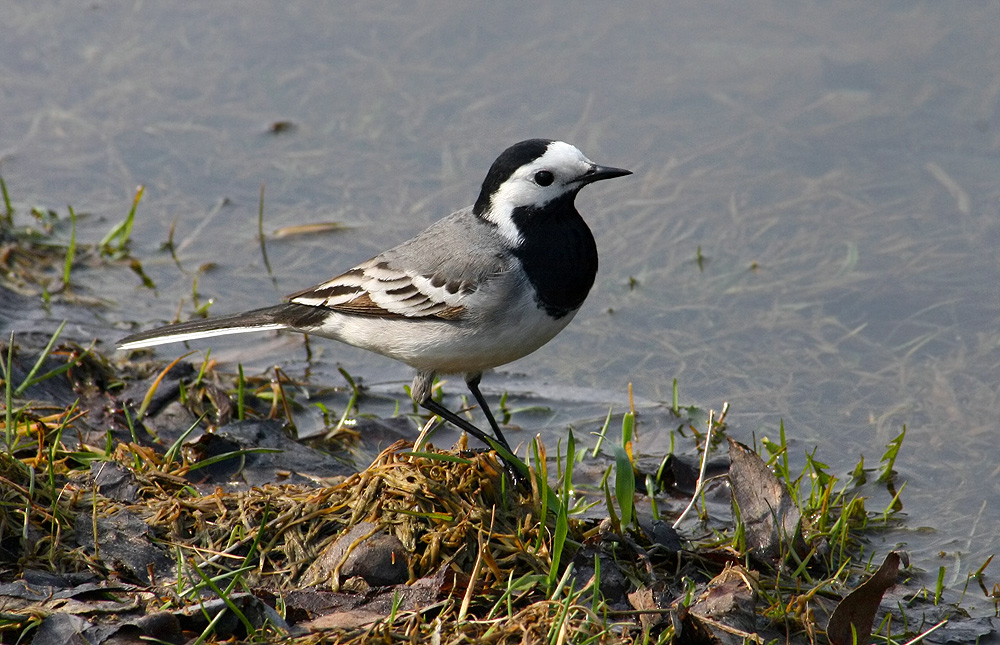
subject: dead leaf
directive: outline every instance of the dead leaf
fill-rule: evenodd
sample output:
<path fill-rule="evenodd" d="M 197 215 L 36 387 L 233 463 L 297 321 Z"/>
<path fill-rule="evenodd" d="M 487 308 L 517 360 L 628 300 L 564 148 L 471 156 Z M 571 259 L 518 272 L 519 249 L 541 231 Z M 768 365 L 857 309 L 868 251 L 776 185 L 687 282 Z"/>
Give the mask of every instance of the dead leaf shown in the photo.
<path fill-rule="evenodd" d="M 875 616 L 885 591 L 894 586 L 900 563 L 908 566 L 908 557 L 903 553 L 892 551 L 887 555 L 879 569 L 865 582 L 845 597 L 833 612 L 827 626 L 827 637 L 833 645 L 849 645 L 869 642 Z"/>
<path fill-rule="evenodd" d="M 310 631 L 338 629 L 354 629 L 374 623 L 385 618 L 387 614 L 359 609 L 348 611 L 336 612 L 322 616 L 305 624 Z"/>
<path fill-rule="evenodd" d="M 728 565 L 722 572 L 710 581 L 706 589 L 691 607 L 691 612 L 701 617 L 713 620 L 740 631 L 751 632 L 755 630 L 757 618 L 756 612 L 757 588 L 756 574 L 739 565 Z M 723 636 L 717 632 L 716 636 L 723 640 Z"/>
<path fill-rule="evenodd" d="M 159 580 L 176 580 L 176 564 L 163 548 L 151 541 L 151 527 L 131 511 L 120 510 L 112 514 L 97 517 L 95 523 L 88 513 L 81 513 L 76 517 L 75 528 L 77 543 L 86 550 L 93 553 L 109 568 L 145 585 L 155 584 Z M 95 524 L 97 529 L 96 548 L 94 532 Z"/>
<path fill-rule="evenodd" d="M 731 463 L 729 476 L 735 502 L 745 527 L 746 542 L 751 556 L 765 564 L 776 565 L 790 547 L 801 553 L 804 551 L 800 533 L 801 515 L 786 487 L 771 471 L 760 457 L 748 447 L 729 438 Z"/>
<path fill-rule="evenodd" d="M 643 587 L 626 595 L 629 602 L 634 609 L 641 611 L 657 610 L 662 608 L 657 601 L 658 594 L 655 594 L 651 588 Z M 649 634 L 650 630 L 662 622 L 665 617 L 664 614 L 656 612 L 641 613 L 639 617 L 642 625 L 644 634 Z"/>

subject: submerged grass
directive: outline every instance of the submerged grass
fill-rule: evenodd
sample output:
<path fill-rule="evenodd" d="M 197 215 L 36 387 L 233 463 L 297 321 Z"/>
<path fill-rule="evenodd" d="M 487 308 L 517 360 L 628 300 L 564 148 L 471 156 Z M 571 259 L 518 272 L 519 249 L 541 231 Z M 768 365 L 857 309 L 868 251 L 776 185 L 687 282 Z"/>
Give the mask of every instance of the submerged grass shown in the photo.
<path fill-rule="evenodd" d="M 140 278 L 143 285 L 150 288 L 154 286 L 138 260 L 130 255 L 128 247 L 136 212 L 145 188 L 139 185 L 128 214 L 97 243 L 80 244 L 77 234 L 78 223 L 83 214 L 78 214 L 72 205 L 67 207 L 68 215 L 65 219 L 54 211 L 39 207 L 32 208 L 28 214 L 31 219 L 28 225 L 18 225 L 6 185 L 0 176 L 0 190 L 3 194 L 5 211 L 0 220 L 0 274 L 3 278 L 3 286 L 18 292 L 41 296 L 44 303 L 49 304 L 54 294 L 62 294 L 70 303 L 76 299 L 71 286 L 73 268 L 83 262 L 92 265 L 125 265 Z"/>

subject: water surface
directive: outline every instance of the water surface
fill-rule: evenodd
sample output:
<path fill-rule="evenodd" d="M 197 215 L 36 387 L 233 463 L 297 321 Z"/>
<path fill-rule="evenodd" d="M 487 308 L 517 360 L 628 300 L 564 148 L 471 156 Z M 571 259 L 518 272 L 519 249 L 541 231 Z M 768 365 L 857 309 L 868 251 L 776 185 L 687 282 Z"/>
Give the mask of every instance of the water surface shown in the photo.
<path fill-rule="evenodd" d="M 217 314 L 265 305 L 353 265 L 473 200 L 490 161 L 509 144 L 535 135 L 569 140 L 596 161 L 635 170 L 635 176 L 586 189 L 578 201 L 597 237 L 603 261 L 597 285 L 574 323 L 546 348 L 486 378 L 486 391 L 550 392 L 553 412 L 530 417 L 553 443 L 571 421 L 586 433 L 608 405 L 623 406 L 628 382 L 645 401 L 667 400 L 676 377 L 685 403 L 717 408 L 729 400 L 731 434 L 747 442 L 786 427 L 795 459 L 812 450 L 838 474 L 846 475 L 862 455 L 874 466 L 887 440 L 908 429 L 898 468 L 909 526 L 887 536 L 879 551 L 902 544 L 919 570 L 947 566 L 946 583 L 957 589 L 1000 545 L 1000 482 L 997 411 L 1000 358 L 1000 92 L 998 3 L 794 3 L 754 0 L 733 5 L 702 2 L 461 6 L 437 1 L 332 6 L 309 3 L 16 3 L 6 8 L 0 52 L 0 168 L 22 216 L 33 205 L 82 212 L 80 239 L 95 242 L 126 213 L 137 184 L 146 185 L 131 248 L 157 286 L 151 291 L 129 270 L 79 269 L 78 288 L 101 302 L 85 332 L 109 344 L 127 331 L 194 311 L 193 292 Z M 399 393 L 410 374 L 391 362 L 331 343 L 314 343 L 311 364 L 296 338 L 212 342 L 214 355 L 261 368 L 277 363 L 317 381 L 340 382 L 337 365 L 389 393 Z M 260 185 L 265 184 L 265 231 L 331 220 L 348 225 L 344 231 L 267 239 L 273 277 L 265 270 L 256 234 Z M 161 249 L 172 226 L 180 265 Z M 287 133 L 268 131 L 276 120 L 295 124 Z M 888 501 L 885 491 L 874 490 L 873 508 Z M 172 359 L 181 348 L 157 350 Z"/>

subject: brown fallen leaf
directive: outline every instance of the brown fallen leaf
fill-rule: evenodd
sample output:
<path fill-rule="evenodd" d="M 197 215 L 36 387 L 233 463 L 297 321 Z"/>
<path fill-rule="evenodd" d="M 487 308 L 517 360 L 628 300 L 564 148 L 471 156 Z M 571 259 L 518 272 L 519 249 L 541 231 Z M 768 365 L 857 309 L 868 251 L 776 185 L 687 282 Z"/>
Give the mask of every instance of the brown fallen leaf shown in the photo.
<path fill-rule="evenodd" d="M 303 624 L 311 631 L 342 629 L 353 629 L 369 625 L 385 618 L 387 614 L 359 609 L 347 611 L 340 611 L 325 615 Z"/>
<path fill-rule="evenodd" d="M 640 614 L 639 618 L 643 628 L 644 634 L 649 634 L 650 630 L 660 624 L 666 617 L 662 614 L 651 610 L 663 609 L 656 599 L 659 594 L 654 594 L 653 590 L 648 587 L 641 587 L 635 591 L 627 594 L 628 601 L 634 609 L 644 612 L 651 612 Z"/>
<path fill-rule="evenodd" d="M 703 619 L 708 619 L 743 632 L 754 632 L 757 617 L 755 613 L 758 583 L 756 574 L 739 565 L 727 564 L 726 568 L 709 583 L 704 591 L 691 607 L 690 611 Z M 716 634 L 718 638 L 723 638 L 720 634 Z"/>
<path fill-rule="evenodd" d="M 746 542 L 752 557 L 765 564 L 775 565 L 790 548 L 794 548 L 797 552 L 804 551 L 800 532 L 801 514 L 783 482 L 778 479 L 758 455 L 748 447 L 729 438 L 731 463 L 729 475 L 734 500 L 745 527 Z"/>
<path fill-rule="evenodd" d="M 827 628 L 827 636 L 832 645 L 849 645 L 869 642 L 875 616 L 885 592 L 895 584 L 900 562 L 908 566 L 908 558 L 905 553 L 893 551 L 887 555 L 879 569 L 866 581 L 846 596 L 838 605 L 831 616 Z"/>

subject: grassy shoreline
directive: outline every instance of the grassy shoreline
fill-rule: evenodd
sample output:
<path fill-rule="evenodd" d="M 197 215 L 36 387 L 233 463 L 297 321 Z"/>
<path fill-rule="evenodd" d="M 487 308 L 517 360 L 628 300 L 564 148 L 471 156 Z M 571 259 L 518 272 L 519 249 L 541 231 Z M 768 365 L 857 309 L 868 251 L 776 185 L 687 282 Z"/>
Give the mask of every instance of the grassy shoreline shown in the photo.
<path fill-rule="evenodd" d="M 109 357 L 54 334 L 45 342 L 24 343 L 12 335 L 0 348 L 3 381 L 2 522 L 0 526 L 0 595 L 7 600 L 0 621 L 0 636 L 7 643 L 77 630 L 101 639 L 129 634 L 169 642 L 399 642 L 427 638 L 447 642 L 688 642 L 696 633 L 707 642 L 815 642 L 863 579 L 878 569 L 871 538 L 902 521 L 893 463 L 906 432 L 890 443 L 877 469 L 861 464 L 842 482 L 813 454 L 799 474 L 791 471 L 783 427 L 777 441 L 762 440 L 758 454 L 731 443 L 722 472 L 706 470 L 710 455 L 725 457 L 725 415 L 672 405 L 680 433 L 698 439 L 699 453 L 656 456 L 660 467 L 643 471 L 635 408 L 607 420 L 592 445 L 578 445 L 572 431 L 554 448 L 533 440 L 520 455 L 530 475 L 525 485 L 512 484 L 491 454 L 394 444 L 366 468 L 337 468 L 337 456 L 365 437 L 342 431 L 365 394 L 358 388 L 344 410 L 330 414 L 328 438 L 304 447 L 286 434 L 302 404 L 280 376 L 220 373 L 211 362 L 169 364 Z M 5 184 L 4 282 L 48 302 L 73 282 L 72 267 L 86 257 L 143 271 L 128 251 L 128 232 L 142 193 L 138 190 L 129 215 L 95 246 L 53 242 L 52 227 L 15 229 Z M 880 574 L 902 584 L 904 603 L 877 612 L 884 589 L 830 629 L 879 630 L 874 642 L 904 642 L 960 610 L 942 603 L 941 577 L 933 590 L 890 567 Z M 864 507 L 871 486 L 887 489 L 893 502 L 875 512 Z M 720 516 L 710 499 L 733 491 L 734 511 Z M 584 467 L 604 472 L 598 485 L 583 483 L 573 476 Z"/>

